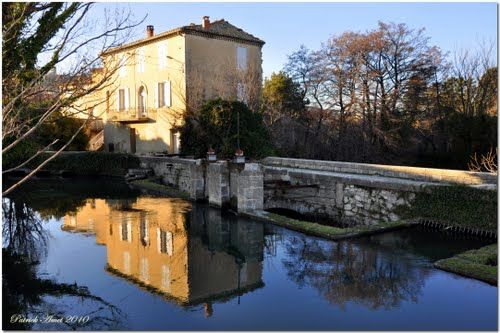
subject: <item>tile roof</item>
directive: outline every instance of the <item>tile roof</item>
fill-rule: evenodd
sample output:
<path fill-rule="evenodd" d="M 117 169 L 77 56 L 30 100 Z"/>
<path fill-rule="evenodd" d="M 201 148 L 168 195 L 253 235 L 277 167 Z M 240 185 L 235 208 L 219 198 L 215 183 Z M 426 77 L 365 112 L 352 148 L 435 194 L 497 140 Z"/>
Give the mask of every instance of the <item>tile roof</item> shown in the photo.
<path fill-rule="evenodd" d="M 210 23 L 209 28 L 203 28 L 201 24 L 192 24 L 173 29 L 162 33 L 157 34 L 152 37 L 144 38 L 130 43 L 124 44 L 107 50 L 102 54 L 110 54 L 122 50 L 138 46 L 142 44 L 155 41 L 178 34 L 183 33 L 203 36 L 210 38 L 232 40 L 244 43 L 254 44 L 255 45 L 262 46 L 266 43 L 264 41 L 250 34 L 222 19 Z"/>

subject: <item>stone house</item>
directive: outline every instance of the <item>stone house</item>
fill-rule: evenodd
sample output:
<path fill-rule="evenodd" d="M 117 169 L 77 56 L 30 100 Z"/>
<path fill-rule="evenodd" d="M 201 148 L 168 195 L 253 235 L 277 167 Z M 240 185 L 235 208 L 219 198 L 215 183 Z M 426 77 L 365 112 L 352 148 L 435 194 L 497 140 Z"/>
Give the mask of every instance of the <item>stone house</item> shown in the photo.
<path fill-rule="evenodd" d="M 180 141 L 176 128 L 182 124 L 184 114 L 197 108 L 205 100 L 217 97 L 242 100 L 251 106 L 259 100 L 262 80 L 262 51 L 263 41 L 222 19 L 212 22 L 206 15 L 200 25 L 192 24 L 156 34 L 153 26 L 147 26 L 146 37 L 142 39 L 109 49 L 101 54 L 104 69 L 112 73 L 110 83 L 97 93 L 103 102 L 93 107 L 92 114 L 102 119 L 104 124 L 103 135 L 104 150 L 111 152 L 125 152 L 145 155 L 159 152 L 174 154 L 179 153 Z"/>

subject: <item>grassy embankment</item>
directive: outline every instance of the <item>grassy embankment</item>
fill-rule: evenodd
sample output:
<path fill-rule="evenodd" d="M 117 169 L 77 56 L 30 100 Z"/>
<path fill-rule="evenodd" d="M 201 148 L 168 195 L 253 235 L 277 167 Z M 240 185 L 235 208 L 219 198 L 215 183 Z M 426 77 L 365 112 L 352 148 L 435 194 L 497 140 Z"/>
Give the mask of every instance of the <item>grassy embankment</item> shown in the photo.
<path fill-rule="evenodd" d="M 400 215 L 406 218 L 417 218 L 429 220 L 442 225 L 497 233 L 497 191 L 480 189 L 464 186 L 444 186 L 434 188 L 430 191 L 417 193 L 411 207 L 407 208 L 400 208 Z M 497 284 L 497 245 L 495 244 L 475 250 L 468 251 L 447 259 L 440 260 L 435 263 L 435 267 L 461 275 L 478 279 L 493 284 Z"/>
<path fill-rule="evenodd" d="M 333 240 L 337 240 L 358 237 L 393 230 L 404 228 L 410 226 L 410 224 L 406 222 L 382 222 L 376 225 L 363 225 L 343 228 L 325 225 L 307 221 L 303 221 L 290 218 L 280 215 L 263 211 L 245 215 L 293 230 L 302 232 L 311 235 Z"/>
<path fill-rule="evenodd" d="M 497 276 L 498 272 L 497 265 L 497 254 L 498 248 L 497 244 L 492 244 L 476 250 L 471 250 L 457 255 L 451 258 L 443 259 L 436 262 L 434 266 L 440 269 L 480 280 L 484 281 L 491 284 L 497 284 Z"/>

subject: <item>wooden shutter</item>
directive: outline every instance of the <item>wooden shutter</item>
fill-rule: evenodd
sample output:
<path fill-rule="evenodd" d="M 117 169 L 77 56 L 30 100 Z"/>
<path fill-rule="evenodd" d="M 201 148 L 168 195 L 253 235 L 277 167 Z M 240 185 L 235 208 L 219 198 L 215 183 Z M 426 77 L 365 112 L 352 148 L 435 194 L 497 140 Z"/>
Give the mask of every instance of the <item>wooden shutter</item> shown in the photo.
<path fill-rule="evenodd" d="M 125 109 L 129 109 L 130 105 L 129 106 L 130 96 L 130 92 L 129 88 L 126 88 L 126 91 L 124 93 L 125 97 L 124 95 L 124 105 Z"/>
<path fill-rule="evenodd" d="M 160 106 L 160 102 L 158 93 L 159 89 L 159 83 L 157 83 L 157 86 L 155 90 L 154 88 L 155 92 L 155 105 L 158 109 Z"/>
<path fill-rule="evenodd" d="M 158 253 L 161 253 L 161 233 L 160 228 L 155 229 L 157 230 L 157 247 Z"/>
<path fill-rule="evenodd" d="M 169 81 L 165 81 L 164 84 L 164 97 L 163 95 L 164 101 L 164 105 L 170 107 L 171 105 L 171 82 Z"/>

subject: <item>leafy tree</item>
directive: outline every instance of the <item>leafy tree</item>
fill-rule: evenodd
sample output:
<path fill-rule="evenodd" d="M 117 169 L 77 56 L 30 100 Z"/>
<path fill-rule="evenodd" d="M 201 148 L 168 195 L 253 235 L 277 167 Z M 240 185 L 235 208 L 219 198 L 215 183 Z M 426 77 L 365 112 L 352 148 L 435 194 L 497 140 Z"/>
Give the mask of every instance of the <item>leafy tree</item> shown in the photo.
<path fill-rule="evenodd" d="M 271 77 L 265 80 L 262 93 L 263 103 L 262 103 L 264 119 L 267 124 L 271 125 L 282 117 L 285 116 L 292 118 L 297 118 L 301 116 L 305 110 L 305 105 L 299 83 L 294 82 L 285 72 L 282 71 L 278 73 L 272 73 Z"/>
<path fill-rule="evenodd" d="M 232 157 L 238 147 L 238 113 L 239 115 L 239 135 L 240 147 L 248 157 L 258 158 L 272 154 L 272 150 L 268 134 L 264 126 L 261 113 L 253 112 L 243 103 L 236 101 L 229 101 L 218 98 L 206 102 L 196 114 L 193 113 L 186 116 L 184 124 L 180 129 L 181 149 L 181 154 L 193 155 L 196 157 L 204 157 L 211 146 L 214 149 L 219 157 Z"/>

